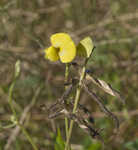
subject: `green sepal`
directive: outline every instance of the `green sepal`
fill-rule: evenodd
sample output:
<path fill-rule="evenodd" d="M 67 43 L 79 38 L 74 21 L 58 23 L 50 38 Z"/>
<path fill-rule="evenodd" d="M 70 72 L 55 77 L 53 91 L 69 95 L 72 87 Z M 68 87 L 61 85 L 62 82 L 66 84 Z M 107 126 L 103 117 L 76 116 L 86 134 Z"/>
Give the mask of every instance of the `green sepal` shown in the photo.
<path fill-rule="evenodd" d="M 89 58 L 87 57 L 90 57 L 90 53 L 91 54 L 94 47 L 92 39 L 89 37 L 87 37 L 85 38 L 79 42 L 79 44 L 77 46 L 77 56 L 85 57 Z"/>

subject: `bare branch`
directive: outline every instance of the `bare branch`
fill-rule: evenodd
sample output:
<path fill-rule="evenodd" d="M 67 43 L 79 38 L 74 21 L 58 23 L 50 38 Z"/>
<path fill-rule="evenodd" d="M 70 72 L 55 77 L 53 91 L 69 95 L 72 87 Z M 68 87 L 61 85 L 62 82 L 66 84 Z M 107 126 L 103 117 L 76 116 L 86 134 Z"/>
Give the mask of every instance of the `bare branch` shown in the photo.
<path fill-rule="evenodd" d="M 119 121 L 117 117 L 111 112 L 106 108 L 99 98 L 100 97 L 96 97 L 98 96 L 92 91 L 90 92 L 88 88 L 85 84 L 83 84 L 84 90 L 89 94 L 91 98 L 97 102 L 103 112 L 105 112 L 105 114 L 106 114 L 115 120 L 116 126 L 116 128 L 119 128 Z"/>

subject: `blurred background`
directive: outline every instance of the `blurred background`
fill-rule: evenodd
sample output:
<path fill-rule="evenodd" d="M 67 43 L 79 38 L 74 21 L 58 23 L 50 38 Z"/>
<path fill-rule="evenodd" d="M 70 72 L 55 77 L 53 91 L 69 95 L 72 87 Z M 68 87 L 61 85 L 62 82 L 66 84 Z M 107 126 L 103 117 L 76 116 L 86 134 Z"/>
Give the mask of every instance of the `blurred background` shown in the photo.
<path fill-rule="evenodd" d="M 120 127 L 117 135 L 113 136 L 114 124 L 112 120 L 101 112 L 98 105 L 82 90 L 80 103 L 86 106 L 91 112 L 95 119 L 96 127 L 105 129 L 101 133 L 104 141 L 106 150 L 138 150 L 138 0 L 109 0 L 55 0 L 32 0 L 28 1 L 18 0 L 1 0 L 0 3 L 0 126 L 7 126 L 10 122 L 11 111 L 8 102 L 8 91 L 14 77 L 14 65 L 17 60 L 21 60 L 21 72 L 14 89 L 13 94 L 14 106 L 25 127 L 40 150 L 61 150 L 57 148 L 60 137 L 60 134 L 56 132 L 59 127 L 63 141 L 65 137 L 64 121 L 63 117 L 53 120 L 48 120 L 46 111 L 41 111 L 40 106 L 44 104 L 48 107 L 61 97 L 64 90 L 64 84 L 63 86 L 65 65 L 59 62 L 53 63 L 44 59 L 43 49 L 50 45 L 49 39 L 52 34 L 58 32 L 65 32 L 69 33 L 76 44 L 82 39 L 88 35 L 92 38 L 96 48 L 89 62 L 88 67 L 93 72 L 94 76 L 108 82 L 124 96 L 126 100 L 126 105 L 124 106 L 120 103 L 118 99 L 107 94 L 96 88 L 91 85 L 99 96 L 104 99 L 104 104 L 113 112 L 118 116 L 120 123 Z M 15 128 L 4 129 L 0 128 L 0 150 L 24 150 L 22 149 L 32 150 L 32 146 L 28 142 L 24 135 L 19 129 Z M 73 150 L 101 150 L 101 142 L 91 139 L 75 122 L 71 139 L 72 147 Z M 30 105 L 34 97 L 37 99 L 35 103 L 30 109 Z M 76 74 L 74 69 L 72 74 Z"/>

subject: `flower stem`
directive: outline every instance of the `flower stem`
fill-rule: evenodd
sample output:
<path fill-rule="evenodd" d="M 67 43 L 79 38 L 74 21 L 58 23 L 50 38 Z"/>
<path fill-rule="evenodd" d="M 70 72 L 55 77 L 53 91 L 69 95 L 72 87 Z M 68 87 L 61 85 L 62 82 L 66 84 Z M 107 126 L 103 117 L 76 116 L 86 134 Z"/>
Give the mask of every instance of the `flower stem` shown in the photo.
<path fill-rule="evenodd" d="M 65 78 L 64 82 L 66 83 L 68 81 L 69 73 L 69 65 L 70 64 L 66 63 L 65 72 Z M 68 136 L 68 129 L 69 131 L 68 123 L 68 119 L 69 118 L 65 117 L 65 127 L 66 135 L 66 139 Z M 65 90 L 67 87 L 68 86 L 65 86 Z"/>
<path fill-rule="evenodd" d="M 83 79 L 85 78 L 85 74 L 86 66 L 88 59 L 86 59 L 85 62 L 84 66 L 83 66 L 80 78 L 78 86 L 76 93 L 74 106 L 73 109 L 73 113 L 75 113 L 77 108 L 77 107 L 80 97 L 81 88 Z M 68 135 L 65 146 L 65 150 L 68 150 L 70 138 L 71 138 L 71 135 L 74 122 L 75 121 L 71 120 L 69 129 L 68 134 Z"/>
<path fill-rule="evenodd" d="M 69 74 L 69 65 L 70 64 L 66 63 L 65 72 L 65 84 L 68 80 Z M 66 87 L 65 86 L 65 88 L 66 88 Z"/>

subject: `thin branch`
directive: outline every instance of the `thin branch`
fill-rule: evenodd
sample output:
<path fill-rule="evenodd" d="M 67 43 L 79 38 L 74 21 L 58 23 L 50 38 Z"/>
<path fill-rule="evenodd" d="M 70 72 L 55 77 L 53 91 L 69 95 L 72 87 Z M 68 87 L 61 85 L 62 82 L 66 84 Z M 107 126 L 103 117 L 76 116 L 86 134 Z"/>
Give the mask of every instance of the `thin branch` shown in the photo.
<path fill-rule="evenodd" d="M 42 9 L 42 8 L 37 11 L 39 14 L 44 13 L 42 14 L 47 13 L 52 13 L 59 9 L 59 7 L 55 6 L 50 6 L 52 7 Z M 60 7 L 61 9 L 65 9 L 71 6 L 72 5 L 68 2 L 64 2 L 66 3 L 61 3 Z"/>
<path fill-rule="evenodd" d="M 102 27 L 108 24 L 110 24 L 116 22 L 116 20 L 122 22 L 127 21 L 138 18 L 138 12 L 133 12 L 135 13 L 128 13 L 124 15 L 119 15 L 121 16 L 116 17 L 116 19 L 112 18 L 109 18 L 101 21 L 97 24 L 90 24 L 87 26 L 76 31 L 74 34 L 75 35 L 79 36 L 79 35 L 89 31 L 93 30 L 97 28 Z"/>
<path fill-rule="evenodd" d="M 116 128 L 119 128 L 119 121 L 117 117 L 104 106 L 99 98 L 100 97 L 96 97 L 98 96 L 92 91 L 89 91 L 88 87 L 84 84 L 83 83 L 84 90 L 89 94 L 91 98 L 97 102 L 103 112 L 105 112 L 105 114 L 106 114 L 114 119 L 116 124 Z"/>
<path fill-rule="evenodd" d="M 34 104 L 35 104 L 36 100 L 38 97 L 42 87 L 39 87 L 36 91 L 34 97 L 33 96 L 32 100 L 28 106 L 26 107 L 25 108 L 22 113 L 22 115 L 20 119 L 19 123 L 22 125 L 25 120 L 28 113 Z M 8 150 L 12 147 L 10 147 L 13 141 L 15 140 L 19 133 L 21 129 L 19 126 L 16 126 L 13 130 L 9 138 L 8 139 L 4 149 L 7 150 Z"/>
<path fill-rule="evenodd" d="M 44 120 L 48 121 L 49 120 L 46 116 L 45 114 L 36 113 L 32 113 L 32 117 L 29 119 L 34 120 Z M 105 114 L 101 112 L 93 112 L 92 115 L 94 118 L 101 118 L 105 117 Z M 137 116 L 138 114 L 138 109 L 134 110 L 128 111 L 128 114 L 130 118 L 134 116 Z M 0 121 L 5 121 L 9 120 L 9 119 L 11 115 L 5 114 L 4 115 L 0 115 Z M 125 118 L 125 116 L 124 112 L 116 112 L 118 111 L 114 112 L 115 115 L 122 118 Z"/>
<path fill-rule="evenodd" d="M 98 46 L 109 44 L 122 43 L 129 43 L 133 42 L 136 38 L 138 38 L 137 34 L 136 36 L 131 37 L 127 38 L 116 39 L 110 40 L 102 40 L 98 42 L 95 43 L 97 47 Z"/>

